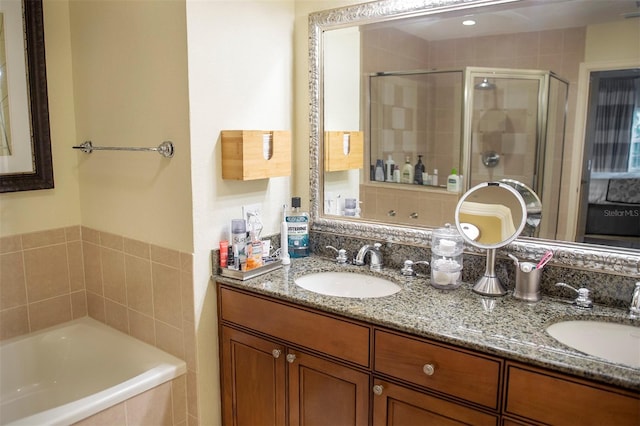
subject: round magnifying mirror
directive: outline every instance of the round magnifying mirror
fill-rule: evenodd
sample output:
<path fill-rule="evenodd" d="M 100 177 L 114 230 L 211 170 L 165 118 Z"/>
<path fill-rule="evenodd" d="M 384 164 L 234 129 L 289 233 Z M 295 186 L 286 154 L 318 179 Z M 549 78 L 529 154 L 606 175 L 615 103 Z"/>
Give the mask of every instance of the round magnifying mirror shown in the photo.
<path fill-rule="evenodd" d="M 485 274 L 476 284 L 473 289 L 477 293 L 487 296 L 500 296 L 508 293 L 495 273 L 495 250 L 506 245 L 518 237 L 525 225 L 527 218 L 527 209 L 523 198 L 517 190 L 503 182 L 486 182 L 475 186 L 468 191 L 460 198 L 455 211 L 455 220 L 456 226 L 463 238 L 468 243 L 477 247 L 487 249 L 487 258 Z"/>

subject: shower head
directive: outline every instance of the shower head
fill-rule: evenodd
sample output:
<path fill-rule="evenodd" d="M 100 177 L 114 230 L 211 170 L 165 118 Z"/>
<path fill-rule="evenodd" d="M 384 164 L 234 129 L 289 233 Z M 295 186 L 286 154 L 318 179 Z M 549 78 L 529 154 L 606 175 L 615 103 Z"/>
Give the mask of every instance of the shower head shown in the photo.
<path fill-rule="evenodd" d="M 487 78 L 484 78 L 483 81 L 475 85 L 474 88 L 478 90 L 492 90 L 496 88 L 495 84 L 489 82 Z"/>

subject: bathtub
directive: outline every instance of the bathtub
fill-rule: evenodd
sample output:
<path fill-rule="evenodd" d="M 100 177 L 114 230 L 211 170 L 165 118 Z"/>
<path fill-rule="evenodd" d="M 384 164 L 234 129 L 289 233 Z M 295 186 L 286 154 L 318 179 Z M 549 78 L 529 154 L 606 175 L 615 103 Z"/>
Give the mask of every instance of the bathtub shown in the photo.
<path fill-rule="evenodd" d="M 185 362 L 154 347 L 131 337 L 88 317 L 84 317 L 40 331 L 0 342 L 0 425 L 66 425 L 76 422 L 170 380 L 187 372 Z"/>

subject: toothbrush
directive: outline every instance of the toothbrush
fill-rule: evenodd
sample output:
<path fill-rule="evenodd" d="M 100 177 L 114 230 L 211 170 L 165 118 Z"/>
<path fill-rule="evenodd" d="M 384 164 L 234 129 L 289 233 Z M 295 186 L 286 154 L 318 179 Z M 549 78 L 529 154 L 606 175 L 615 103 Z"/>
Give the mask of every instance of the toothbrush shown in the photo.
<path fill-rule="evenodd" d="M 551 260 L 553 256 L 553 252 L 550 250 L 548 250 L 544 255 L 537 265 L 536 265 L 535 269 L 541 269 Z"/>
<path fill-rule="evenodd" d="M 281 233 L 280 252 L 280 256 L 282 264 L 286 265 L 290 264 L 290 257 L 288 251 L 288 232 L 286 220 L 286 209 L 287 207 L 285 203 L 283 206 L 283 219 L 281 223 Z"/>

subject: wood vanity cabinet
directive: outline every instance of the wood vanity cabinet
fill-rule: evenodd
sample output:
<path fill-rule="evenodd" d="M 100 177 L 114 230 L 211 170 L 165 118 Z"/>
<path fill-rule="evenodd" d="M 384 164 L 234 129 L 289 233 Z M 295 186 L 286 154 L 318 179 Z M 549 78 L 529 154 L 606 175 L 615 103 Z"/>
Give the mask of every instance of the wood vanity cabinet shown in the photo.
<path fill-rule="evenodd" d="M 369 425 L 380 426 L 437 424 L 442 425 L 468 424 L 509 426 L 547 424 L 556 425 L 640 425 L 640 394 L 460 348 L 341 317 L 219 284 L 218 293 L 223 424 L 228 425 Z"/>
<path fill-rule="evenodd" d="M 370 374 L 348 364 L 358 364 L 366 369 L 369 364 L 370 327 L 361 325 L 222 287 L 219 292 L 219 311 L 222 322 L 220 337 L 223 405 L 223 424 L 228 425 L 349 425 L 366 426 L 369 421 Z"/>
<path fill-rule="evenodd" d="M 504 410 L 505 418 L 512 417 L 526 424 L 585 425 L 624 425 L 635 426 L 640 425 L 640 395 L 634 393 L 557 373 L 508 361 L 506 368 Z M 509 423 L 504 424 L 521 424 L 516 422 Z"/>

